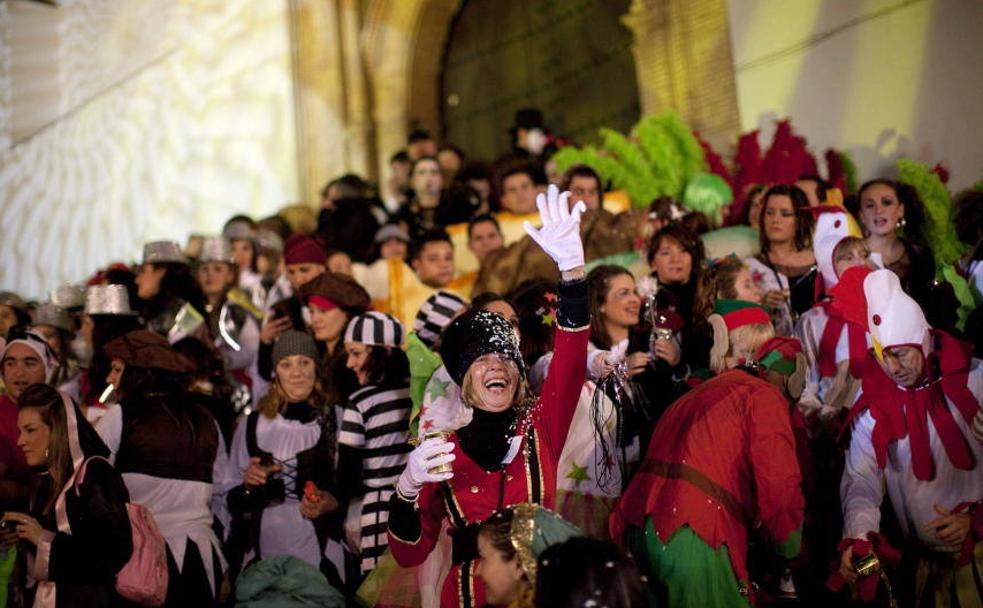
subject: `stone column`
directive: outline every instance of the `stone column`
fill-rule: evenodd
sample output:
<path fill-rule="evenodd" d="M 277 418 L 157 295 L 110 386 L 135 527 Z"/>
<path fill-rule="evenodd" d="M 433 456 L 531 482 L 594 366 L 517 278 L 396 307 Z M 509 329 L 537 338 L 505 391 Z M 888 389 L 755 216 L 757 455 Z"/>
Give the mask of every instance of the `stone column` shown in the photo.
<path fill-rule="evenodd" d="M 719 149 L 732 143 L 740 127 L 733 62 L 731 52 L 725 0 L 633 0 L 628 13 L 623 18 L 623 22 L 635 35 L 634 51 L 642 114 L 653 114 L 673 110 Z"/>

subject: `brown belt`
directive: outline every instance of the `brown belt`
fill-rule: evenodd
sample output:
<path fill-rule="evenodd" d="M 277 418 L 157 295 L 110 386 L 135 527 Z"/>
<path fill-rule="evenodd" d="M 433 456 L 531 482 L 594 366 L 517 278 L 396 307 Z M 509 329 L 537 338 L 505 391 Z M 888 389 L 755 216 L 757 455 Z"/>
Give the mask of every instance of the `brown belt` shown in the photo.
<path fill-rule="evenodd" d="M 723 506 L 732 516 L 745 525 L 752 524 L 751 519 L 746 513 L 740 500 L 728 490 L 693 467 L 684 463 L 669 462 L 652 459 L 645 459 L 640 468 L 640 472 L 649 473 L 671 479 L 676 479 L 684 481 L 692 485 Z"/>

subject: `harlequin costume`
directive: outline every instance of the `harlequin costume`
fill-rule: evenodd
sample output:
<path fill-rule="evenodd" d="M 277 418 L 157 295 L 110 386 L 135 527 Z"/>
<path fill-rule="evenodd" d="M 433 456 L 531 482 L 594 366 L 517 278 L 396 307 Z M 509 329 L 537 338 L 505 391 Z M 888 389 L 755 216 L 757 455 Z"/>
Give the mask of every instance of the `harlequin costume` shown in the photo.
<path fill-rule="evenodd" d="M 555 505 L 557 465 L 584 380 L 584 362 L 589 335 L 586 281 L 581 280 L 560 285 L 554 356 L 540 399 L 522 412 L 517 405 L 497 414 L 474 408 L 472 421 L 452 434 L 448 440 L 454 444 L 453 478 L 445 482 L 425 484 L 414 504 L 395 494 L 390 506 L 389 545 L 397 562 L 404 567 L 422 564 L 437 544 L 446 519 L 453 542 L 452 565 L 441 592 L 441 606 L 482 606 L 485 602 L 482 580 L 475 576 L 478 525 L 500 508 L 523 502 L 533 502 L 552 509 Z M 523 369 L 515 335 L 501 315 L 475 310 L 455 320 L 442 335 L 441 356 L 453 381 L 460 386 L 472 361 L 486 353 L 502 353 Z"/>
<path fill-rule="evenodd" d="M 886 490 L 904 537 L 904 580 L 917 605 L 980 605 L 983 597 L 979 581 L 983 566 L 983 507 L 983 445 L 972 437 L 971 426 L 983 400 L 983 362 L 971 357 L 971 346 L 929 326 L 918 303 L 903 292 L 898 276 L 888 269 L 872 272 L 852 290 L 835 290 L 841 307 L 868 328 L 875 351 L 864 362 L 862 392 L 852 411 L 852 435 L 841 486 L 841 497 L 844 520 L 844 547 L 852 544 L 859 553 L 858 543 L 880 532 L 880 508 Z M 919 348 L 925 358 L 925 377 L 916 387 L 899 387 L 882 369 L 877 361 L 886 349 L 903 346 Z M 940 517 L 936 505 L 954 513 L 969 511 L 972 515 L 971 530 L 962 546 L 945 545 L 926 524 Z"/>
<path fill-rule="evenodd" d="M 743 366 L 726 371 L 691 390 L 668 409 L 658 423 L 641 466 L 610 518 L 611 538 L 625 538 L 642 570 L 668 590 L 669 606 L 747 606 L 749 580 L 746 556 L 749 530 L 760 523 L 777 546 L 779 554 L 787 558 L 798 554 L 803 516 L 803 498 L 799 488 L 800 476 L 786 399 L 778 388 L 758 376 L 752 367 Z M 759 364 L 786 371 L 795 350 L 795 340 L 774 337 L 755 354 Z M 748 323 L 769 323 L 768 311 L 760 307 L 745 306 L 722 316 L 730 330 Z"/>

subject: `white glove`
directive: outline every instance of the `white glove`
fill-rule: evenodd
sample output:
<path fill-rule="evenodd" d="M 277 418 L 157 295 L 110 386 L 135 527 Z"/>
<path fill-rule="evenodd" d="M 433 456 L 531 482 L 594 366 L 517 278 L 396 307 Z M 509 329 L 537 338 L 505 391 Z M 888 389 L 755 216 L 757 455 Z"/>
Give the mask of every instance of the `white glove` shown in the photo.
<path fill-rule="evenodd" d="M 597 379 L 602 379 L 611 373 L 618 364 L 624 360 L 626 351 L 628 346 L 628 340 L 626 339 L 616 344 L 610 351 L 602 351 L 600 350 L 589 353 L 588 372 L 591 377 Z"/>
<path fill-rule="evenodd" d="M 583 201 L 578 202 L 571 211 L 568 204 L 569 192 L 560 194 L 556 186 L 550 184 L 547 195 L 539 194 L 537 198 L 537 205 L 543 225 L 537 230 L 528 221 L 524 222 L 524 228 L 527 233 L 557 264 L 560 271 L 563 272 L 584 265 L 584 252 L 579 230 L 580 218 L 586 207 Z"/>
<path fill-rule="evenodd" d="M 409 499 L 415 499 L 425 483 L 431 483 L 449 480 L 453 477 L 453 472 L 431 474 L 429 470 L 455 460 L 455 455 L 451 453 L 454 448 L 454 444 L 441 437 L 424 440 L 410 453 L 404 470 L 397 481 L 396 488 L 402 497 Z"/>

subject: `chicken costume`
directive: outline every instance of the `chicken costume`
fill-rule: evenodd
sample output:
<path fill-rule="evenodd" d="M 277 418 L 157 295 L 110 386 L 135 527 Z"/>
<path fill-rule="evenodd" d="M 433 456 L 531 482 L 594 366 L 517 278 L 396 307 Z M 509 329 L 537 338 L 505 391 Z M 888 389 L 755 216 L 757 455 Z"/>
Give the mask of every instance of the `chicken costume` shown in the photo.
<path fill-rule="evenodd" d="M 858 553 L 858 543 L 880 530 L 880 508 L 886 491 L 897 517 L 905 543 L 903 549 L 912 570 L 903 577 L 917 605 L 981 605 L 980 573 L 983 569 L 983 509 L 979 508 L 983 493 L 983 444 L 973 438 L 970 428 L 983 400 L 983 362 L 971 357 L 971 347 L 929 326 L 919 305 L 902 290 L 898 277 L 888 269 L 869 273 L 860 284 L 833 291 L 839 306 L 865 325 L 871 336 L 875 352 L 864 360 L 862 392 L 852 411 L 852 435 L 841 485 L 845 543 L 852 544 Z M 918 348 L 925 357 L 924 377 L 915 387 L 904 387 L 896 384 L 878 363 L 885 350 L 905 346 Z M 970 531 L 962 545 L 945 544 L 927 524 L 941 517 L 937 507 L 955 513 L 970 511 L 972 519 Z"/>

